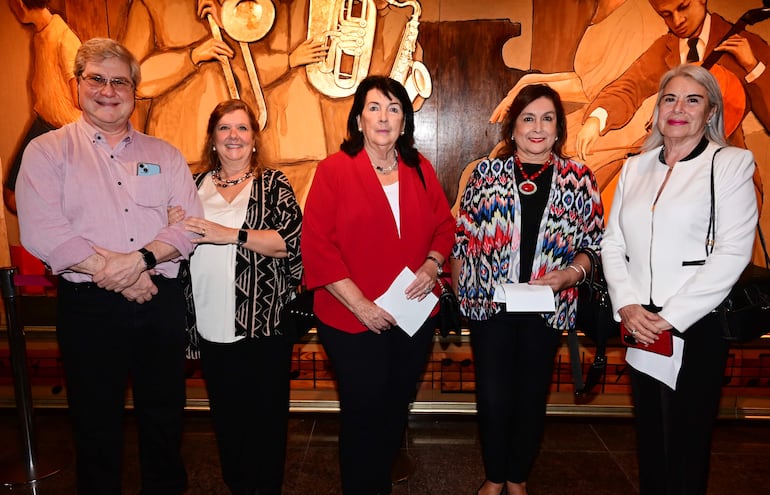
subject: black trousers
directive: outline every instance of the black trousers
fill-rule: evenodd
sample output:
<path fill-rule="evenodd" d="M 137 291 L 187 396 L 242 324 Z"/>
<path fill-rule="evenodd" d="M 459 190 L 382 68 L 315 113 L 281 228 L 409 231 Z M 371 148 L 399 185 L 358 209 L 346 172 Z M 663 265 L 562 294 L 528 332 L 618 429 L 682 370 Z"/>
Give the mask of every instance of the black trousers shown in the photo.
<path fill-rule="evenodd" d="M 123 419 L 127 384 L 131 381 L 138 428 L 142 495 L 181 494 L 187 487 L 187 478 L 180 452 L 185 401 L 185 303 L 181 286 L 177 280 L 157 276 L 153 278 L 159 293 L 144 304 L 129 302 L 122 295 L 104 290 L 91 283 L 75 284 L 60 279 L 58 290 L 58 310 L 57 335 L 66 377 L 68 405 L 73 424 L 76 453 L 78 494 L 82 495 L 103 494 L 117 495 L 122 493 Z"/>
<path fill-rule="evenodd" d="M 679 373 L 676 391 L 647 375 L 631 368 L 632 389 L 636 427 L 641 495 L 706 495 L 712 434 L 718 411 L 729 344 L 721 338 L 721 332 L 715 318 L 709 314 L 691 327 L 682 335 L 685 340 L 682 366 Z"/>
<path fill-rule="evenodd" d="M 555 356 L 559 345 L 561 332 L 547 326 L 546 321 L 538 315 L 523 315 L 508 313 L 500 313 L 487 320 L 470 322 L 471 341 L 476 377 L 477 414 L 483 461 L 487 479 L 495 483 L 512 482 L 519 483 L 527 481 L 542 440 L 545 422 L 547 398 L 551 383 Z"/>
<path fill-rule="evenodd" d="M 200 338 L 201 363 L 209 399 L 211 414 L 218 447 L 223 478 L 233 495 L 280 495 L 283 483 L 289 408 L 289 377 L 292 347 L 282 335 L 242 340 L 227 344 L 213 343 Z"/>
<path fill-rule="evenodd" d="M 391 494 L 391 470 L 400 448 L 408 414 L 409 403 L 414 400 L 417 382 L 424 370 L 436 326 L 435 318 L 429 318 L 414 336 L 410 337 L 398 327 L 378 334 L 368 331 L 357 334 L 350 334 L 321 323 L 318 327 L 319 336 L 333 367 L 337 379 L 340 402 L 340 429 L 339 444 L 343 495 Z"/>

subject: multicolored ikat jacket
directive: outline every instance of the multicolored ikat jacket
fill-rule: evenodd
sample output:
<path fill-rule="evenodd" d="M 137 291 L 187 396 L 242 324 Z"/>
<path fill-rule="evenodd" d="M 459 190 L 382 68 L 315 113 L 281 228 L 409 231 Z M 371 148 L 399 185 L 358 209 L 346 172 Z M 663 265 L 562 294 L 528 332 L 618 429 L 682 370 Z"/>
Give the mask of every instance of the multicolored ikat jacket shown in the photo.
<path fill-rule="evenodd" d="M 493 301 L 494 287 L 497 283 L 518 282 L 520 259 L 520 234 L 521 216 L 520 201 L 514 174 L 514 158 L 505 159 L 483 159 L 472 172 L 462 198 L 458 215 L 452 257 L 461 261 L 459 277 L 458 296 L 463 314 L 474 320 L 486 320 L 503 309 Z M 596 180 L 589 168 L 575 161 L 554 157 L 554 166 L 549 197 L 541 220 L 532 269 L 532 279 L 536 279 L 551 271 L 565 268 L 572 260 L 579 249 L 588 247 L 598 250 L 604 226 L 603 206 Z M 544 314 L 550 326 L 562 330 L 574 327 L 577 303 L 577 288 L 570 287 L 555 294 L 555 314 Z"/>

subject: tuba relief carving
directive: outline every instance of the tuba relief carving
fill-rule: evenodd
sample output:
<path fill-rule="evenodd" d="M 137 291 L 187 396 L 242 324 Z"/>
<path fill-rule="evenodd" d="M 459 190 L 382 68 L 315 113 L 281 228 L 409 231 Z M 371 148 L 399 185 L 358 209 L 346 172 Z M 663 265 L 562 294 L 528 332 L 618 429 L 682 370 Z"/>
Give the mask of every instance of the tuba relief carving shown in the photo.
<path fill-rule="evenodd" d="M 329 49 L 324 60 L 306 66 L 308 80 L 320 93 L 333 98 L 341 98 L 354 94 L 358 85 L 368 74 L 371 60 L 377 16 L 375 0 L 309 0 L 308 38 L 329 43 Z M 418 96 L 428 98 L 432 92 L 432 83 L 430 74 L 425 64 L 413 58 L 419 32 L 419 18 L 421 14 L 421 6 L 418 0 L 386 0 L 390 4 L 398 8 L 412 7 L 412 14 L 404 29 L 395 61 L 389 76 L 404 85 L 412 101 Z"/>

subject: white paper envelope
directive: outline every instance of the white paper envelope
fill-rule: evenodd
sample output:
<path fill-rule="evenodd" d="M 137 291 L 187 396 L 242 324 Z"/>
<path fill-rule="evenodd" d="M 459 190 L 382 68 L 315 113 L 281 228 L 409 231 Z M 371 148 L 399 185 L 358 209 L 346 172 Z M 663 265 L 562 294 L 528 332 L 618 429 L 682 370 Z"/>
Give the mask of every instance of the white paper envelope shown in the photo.
<path fill-rule="evenodd" d="M 416 278 L 414 273 L 406 266 L 396 278 L 386 292 L 373 302 L 390 313 L 396 320 L 398 326 L 411 336 L 415 334 L 426 320 L 439 300 L 432 292 L 420 301 L 416 299 L 408 300 L 405 294 L 406 287 Z"/>
<path fill-rule="evenodd" d="M 506 312 L 527 312 L 550 313 L 555 312 L 555 307 L 554 294 L 550 286 L 531 285 L 527 283 L 505 283 L 494 285 L 494 291 L 493 302 L 506 303 Z"/>

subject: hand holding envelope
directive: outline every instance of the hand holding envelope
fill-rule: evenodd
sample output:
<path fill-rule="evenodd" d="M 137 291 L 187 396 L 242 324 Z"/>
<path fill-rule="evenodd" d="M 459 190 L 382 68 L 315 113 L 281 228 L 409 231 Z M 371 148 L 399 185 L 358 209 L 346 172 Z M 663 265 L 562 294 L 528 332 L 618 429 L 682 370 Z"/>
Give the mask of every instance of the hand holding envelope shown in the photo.
<path fill-rule="evenodd" d="M 395 279 L 386 292 L 376 299 L 374 303 L 389 312 L 396 320 L 398 326 L 411 336 L 416 333 L 428 317 L 438 302 L 438 298 L 432 293 L 428 293 L 422 300 L 414 299 L 407 299 L 405 292 L 407 287 L 416 279 L 415 274 L 406 266 Z"/>
<path fill-rule="evenodd" d="M 550 287 L 546 285 L 531 285 L 527 283 L 503 283 L 494 286 L 493 302 L 506 303 L 506 312 L 554 313 L 555 309 L 554 293 Z"/>

